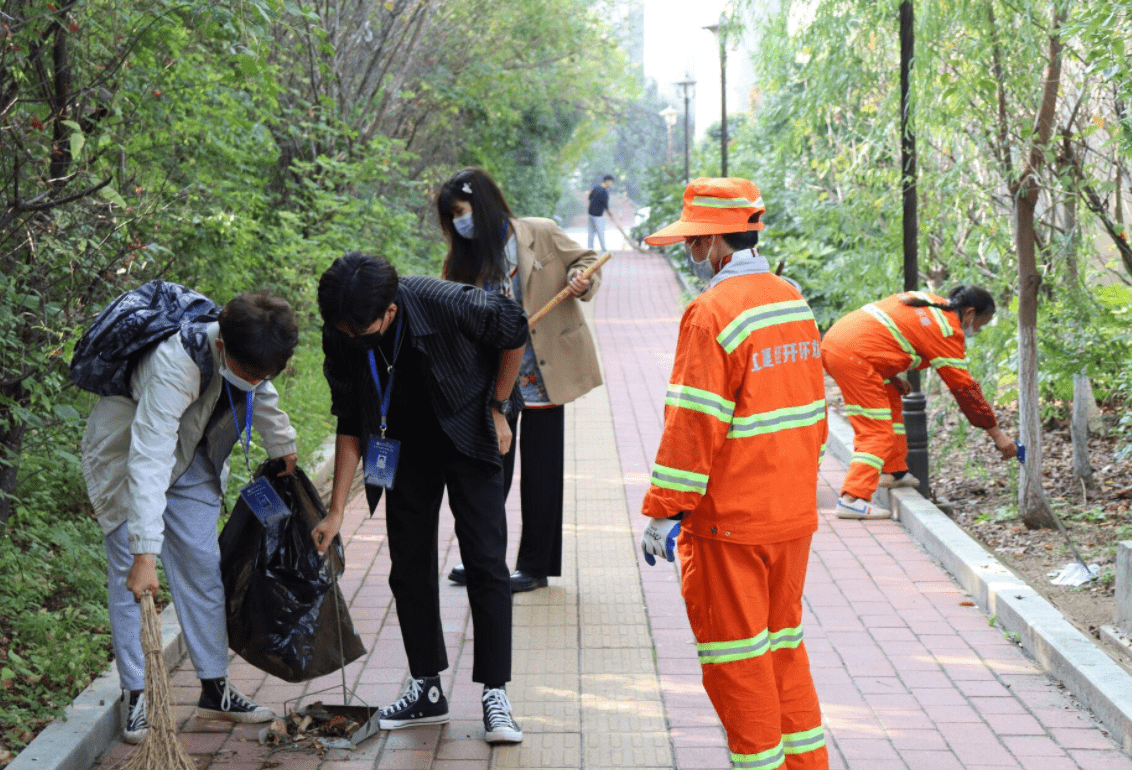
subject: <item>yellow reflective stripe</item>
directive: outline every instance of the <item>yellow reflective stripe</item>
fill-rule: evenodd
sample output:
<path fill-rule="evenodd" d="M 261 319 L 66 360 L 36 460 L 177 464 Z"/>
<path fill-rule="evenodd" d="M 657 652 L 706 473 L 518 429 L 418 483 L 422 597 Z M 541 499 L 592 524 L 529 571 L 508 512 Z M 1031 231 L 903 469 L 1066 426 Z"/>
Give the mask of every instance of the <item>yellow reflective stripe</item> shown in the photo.
<path fill-rule="evenodd" d="M 823 727 L 819 726 L 810 730 L 793 733 L 784 733 L 782 737 L 782 743 L 785 754 L 799 754 L 819 749 L 825 746 Z"/>
<path fill-rule="evenodd" d="M 716 208 L 757 208 L 763 206 L 761 197 L 755 201 L 745 198 L 725 198 L 710 196 L 693 196 L 692 205 Z"/>
<path fill-rule="evenodd" d="M 757 657 L 770 651 L 770 636 L 765 629 L 754 637 L 735 641 L 697 643 L 697 648 L 700 664 L 714 664 L 732 662 Z"/>
<path fill-rule="evenodd" d="M 743 438 L 758 435 L 764 435 L 815 424 L 825 419 L 825 402 L 824 398 L 803 406 L 783 408 L 741 417 L 737 416 L 733 419 L 731 428 L 727 434 L 727 438 Z"/>
<path fill-rule="evenodd" d="M 803 631 L 802 627 L 784 628 L 777 631 L 773 631 L 769 633 L 771 649 L 773 651 L 783 649 L 793 649 L 798 647 L 803 641 Z"/>
<path fill-rule="evenodd" d="M 853 452 L 850 463 L 861 463 L 876 468 L 879 472 L 883 467 L 883 459 L 875 455 L 862 452 Z"/>
<path fill-rule="evenodd" d="M 655 463 L 652 470 L 651 483 L 655 486 L 668 489 L 706 494 L 707 484 L 709 479 L 708 475 L 663 466 Z"/>
<path fill-rule="evenodd" d="M 716 338 L 727 353 L 731 353 L 751 334 L 761 329 L 776 325 L 807 320 L 813 321 L 813 315 L 805 300 L 790 300 L 760 306 L 746 310 L 727 325 Z"/>
<path fill-rule="evenodd" d="M 872 302 L 861 308 L 867 313 L 884 325 L 899 345 L 911 358 L 910 368 L 916 368 L 922 361 L 910 343 L 896 325 L 890 316 Z"/>
<path fill-rule="evenodd" d="M 895 434 L 900 435 L 906 435 L 906 431 L 904 423 L 893 423 L 893 429 Z"/>
<path fill-rule="evenodd" d="M 824 458 L 826 450 L 826 444 L 824 441 L 820 448 L 819 457 L 819 466 L 824 462 Z"/>
<path fill-rule="evenodd" d="M 785 752 L 781 739 L 779 744 L 773 748 L 756 754 L 731 754 L 732 767 L 737 769 L 750 770 L 773 770 L 783 765 L 785 761 Z"/>
<path fill-rule="evenodd" d="M 735 403 L 723 398 L 712 392 L 687 386 L 670 384 L 666 395 L 665 404 L 674 407 L 687 409 L 703 413 L 716 418 L 725 423 L 730 423 L 734 413 Z"/>
<path fill-rule="evenodd" d="M 944 315 L 942 310 L 936 307 L 929 307 L 925 308 L 936 320 L 941 330 L 942 336 L 947 337 L 953 335 L 953 330 L 951 326 Z M 908 293 L 931 304 L 934 302 L 930 296 L 923 292 L 913 291 Z"/>
<path fill-rule="evenodd" d="M 847 403 L 844 407 L 845 416 L 858 416 L 871 419 L 884 420 L 892 420 L 891 408 L 881 407 L 871 408 Z"/>
<path fill-rule="evenodd" d="M 968 359 L 964 358 L 949 358 L 939 357 L 930 360 L 930 364 L 933 368 L 937 369 L 948 366 L 968 371 Z"/>

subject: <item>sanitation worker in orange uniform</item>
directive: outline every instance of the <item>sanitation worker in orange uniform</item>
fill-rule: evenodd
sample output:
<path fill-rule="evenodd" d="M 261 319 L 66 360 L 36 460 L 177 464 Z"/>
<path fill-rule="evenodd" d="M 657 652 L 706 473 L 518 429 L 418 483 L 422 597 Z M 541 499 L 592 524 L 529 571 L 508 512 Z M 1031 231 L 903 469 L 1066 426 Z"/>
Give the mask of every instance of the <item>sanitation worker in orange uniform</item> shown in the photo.
<path fill-rule="evenodd" d="M 849 519 L 889 519 L 892 513 L 870 501 L 877 487 L 916 487 L 921 482 L 907 471 L 907 442 L 902 419 L 902 395 L 911 391 L 910 383 L 896 375 L 910 369 L 934 368 L 948 386 L 970 424 L 986 430 L 1005 460 L 1017 455 L 1017 447 L 997 425 L 995 414 L 984 398 L 979 384 L 969 373 L 964 344 L 991 320 L 996 310 L 992 295 L 979 287 L 959 285 L 950 290 L 948 299 L 919 291 L 894 295 L 852 312 L 835 322 L 822 339 L 822 364 L 842 390 L 846 414 L 854 430 L 854 451 L 836 508 L 837 517 Z"/>
<path fill-rule="evenodd" d="M 679 551 L 683 595 L 702 667 L 704 685 L 726 730 L 734 768 L 824 770 L 829 767 L 820 711 L 802 635 L 802 595 L 812 534 L 817 530 L 817 480 L 827 429 L 819 333 L 810 308 L 792 283 L 774 275 L 756 249 L 764 207 L 758 188 L 748 180 L 699 178 L 687 185 L 681 219 L 644 240 L 656 246 L 686 241 L 695 262 L 709 261 L 715 274 L 708 289 L 688 305 L 681 322 L 673 370 L 666 397 L 665 426 L 642 512 L 650 518 L 641 542 L 647 563 L 659 556 L 671 562 Z"/>

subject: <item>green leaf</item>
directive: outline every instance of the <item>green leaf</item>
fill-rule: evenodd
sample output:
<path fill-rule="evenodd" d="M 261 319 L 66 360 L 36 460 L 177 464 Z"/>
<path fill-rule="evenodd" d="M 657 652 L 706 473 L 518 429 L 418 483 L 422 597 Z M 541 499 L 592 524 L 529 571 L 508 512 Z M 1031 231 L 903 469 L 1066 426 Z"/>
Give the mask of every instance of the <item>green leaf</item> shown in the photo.
<path fill-rule="evenodd" d="M 72 159 L 77 158 L 81 153 L 86 141 L 85 135 L 80 131 L 76 131 L 70 135 L 70 151 Z"/>
<path fill-rule="evenodd" d="M 64 404 L 56 403 L 54 406 L 54 412 L 59 419 L 69 421 L 81 419 L 79 412 L 70 404 Z"/>
<path fill-rule="evenodd" d="M 112 185 L 108 185 L 99 190 L 99 196 L 124 209 L 128 206 L 126 202 L 121 196 L 117 190 Z"/>

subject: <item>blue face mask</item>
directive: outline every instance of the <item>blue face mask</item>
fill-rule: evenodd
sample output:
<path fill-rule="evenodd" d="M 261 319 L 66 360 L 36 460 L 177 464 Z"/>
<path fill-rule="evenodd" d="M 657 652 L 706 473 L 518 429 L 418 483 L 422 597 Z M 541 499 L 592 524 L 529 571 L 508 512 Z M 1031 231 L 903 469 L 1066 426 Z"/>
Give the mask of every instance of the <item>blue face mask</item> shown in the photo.
<path fill-rule="evenodd" d="M 474 231 L 473 212 L 469 212 L 461 216 L 452 218 L 453 225 L 457 233 L 462 237 L 469 240 L 473 239 Z"/>

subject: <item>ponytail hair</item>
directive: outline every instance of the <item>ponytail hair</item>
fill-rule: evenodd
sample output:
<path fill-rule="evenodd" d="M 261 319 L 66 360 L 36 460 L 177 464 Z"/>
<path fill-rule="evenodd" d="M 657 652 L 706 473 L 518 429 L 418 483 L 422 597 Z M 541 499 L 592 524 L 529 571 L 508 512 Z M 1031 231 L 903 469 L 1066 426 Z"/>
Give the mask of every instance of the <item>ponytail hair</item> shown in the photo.
<path fill-rule="evenodd" d="M 995 311 L 996 306 L 993 298 L 989 292 L 984 289 L 975 286 L 957 285 L 950 290 L 947 301 L 941 304 L 910 294 L 906 294 L 901 297 L 901 302 L 906 305 L 914 307 L 932 307 L 947 311 L 959 313 L 968 308 L 974 308 L 976 316 L 992 315 Z"/>

